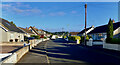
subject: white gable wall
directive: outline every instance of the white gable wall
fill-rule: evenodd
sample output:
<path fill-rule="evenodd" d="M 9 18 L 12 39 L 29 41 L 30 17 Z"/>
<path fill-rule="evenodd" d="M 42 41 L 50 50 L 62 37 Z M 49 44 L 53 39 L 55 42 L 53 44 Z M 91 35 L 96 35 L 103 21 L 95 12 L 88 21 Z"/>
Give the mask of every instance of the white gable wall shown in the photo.
<path fill-rule="evenodd" d="M 1 35 L 0 33 L 1 37 L 0 35 L 1 41 L 2 42 L 4 42 L 8 40 L 7 33 L 6 31 L 1 28 L 0 27 L 0 31 Z"/>
<path fill-rule="evenodd" d="M 2 29 L 0 27 L 0 44 L 2 41 Z"/>
<path fill-rule="evenodd" d="M 120 27 L 115 30 L 114 31 L 113 35 L 119 34 L 120 32 Z"/>

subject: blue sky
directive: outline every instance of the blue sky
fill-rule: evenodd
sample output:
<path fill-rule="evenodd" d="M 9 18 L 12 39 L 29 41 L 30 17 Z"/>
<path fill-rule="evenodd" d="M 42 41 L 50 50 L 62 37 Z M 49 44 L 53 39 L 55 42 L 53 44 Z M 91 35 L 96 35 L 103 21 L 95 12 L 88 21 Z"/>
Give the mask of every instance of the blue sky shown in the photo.
<path fill-rule="evenodd" d="M 2 5 L 2 18 L 6 19 L 10 21 L 13 21 L 17 26 L 26 28 L 24 27 L 34 26 L 40 29 L 44 29 L 52 32 L 57 31 L 61 31 L 63 27 L 65 31 L 81 31 L 84 27 L 84 11 L 84 6 L 85 2 L 3 2 Z M 110 18 L 114 19 L 117 23 L 118 19 L 118 3 L 116 2 L 87 2 L 88 6 L 87 11 L 87 27 L 93 26 L 91 25 L 97 26 L 101 25 L 106 24 L 108 23 L 109 19 Z"/>

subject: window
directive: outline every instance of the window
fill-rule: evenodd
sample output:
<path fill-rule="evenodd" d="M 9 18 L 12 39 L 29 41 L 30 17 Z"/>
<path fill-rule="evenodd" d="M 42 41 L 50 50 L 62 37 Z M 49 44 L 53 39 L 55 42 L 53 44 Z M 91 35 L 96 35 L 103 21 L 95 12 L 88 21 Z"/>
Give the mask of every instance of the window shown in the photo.
<path fill-rule="evenodd" d="M 10 36 L 10 39 L 14 38 L 14 35 L 12 33 Z"/>
<path fill-rule="evenodd" d="M 7 25 L 11 26 L 10 23 L 6 22 Z"/>

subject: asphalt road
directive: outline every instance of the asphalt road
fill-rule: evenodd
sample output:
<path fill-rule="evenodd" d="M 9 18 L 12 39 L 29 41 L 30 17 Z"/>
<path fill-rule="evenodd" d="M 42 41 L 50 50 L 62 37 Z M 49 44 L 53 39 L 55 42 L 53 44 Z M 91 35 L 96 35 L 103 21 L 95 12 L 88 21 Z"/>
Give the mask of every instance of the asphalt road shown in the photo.
<path fill-rule="evenodd" d="M 58 65 L 58 64 L 62 65 L 60 64 L 65 65 L 63 64 L 67 65 L 71 65 L 69 64 L 74 65 L 76 64 L 81 65 L 79 64 L 86 65 L 94 65 L 92 64 L 99 65 L 104 65 L 102 64 L 108 65 L 109 63 L 109 65 L 113 64 L 111 65 L 117 65 L 115 64 L 119 65 L 120 64 L 119 59 L 120 61 L 120 58 L 117 58 L 117 56 L 112 56 L 112 55 L 108 53 L 108 51 L 101 50 L 94 48 L 87 47 L 79 45 L 74 44 L 70 44 L 68 43 L 63 39 L 55 39 L 57 40 L 52 40 L 40 43 L 40 44 L 28 52 L 18 63 L 50 63 L 52 65 Z"/>
<path fill-rule="evenodd" d="M 74 44 L 70 44 L 68 43 L 63 39 L 55 39 L 57 40 L 49 41 L 47 44 L 47 55 L 49 59 L 50 63 L 73 63 L 88 64 L 98 64 L 96 65 L 100 64 L 100 65 L 104 64 L 108 65 L 106 64 L 111 64 L 115 65 L 116 64 L 120 65 L 120 58 L 115 57 L 111 55 L 108 54 L 110 53 L 101 52 L 105 50 L 104 49 L 102 50 L 98 50 L 95 48 L 86 47 Z"/>

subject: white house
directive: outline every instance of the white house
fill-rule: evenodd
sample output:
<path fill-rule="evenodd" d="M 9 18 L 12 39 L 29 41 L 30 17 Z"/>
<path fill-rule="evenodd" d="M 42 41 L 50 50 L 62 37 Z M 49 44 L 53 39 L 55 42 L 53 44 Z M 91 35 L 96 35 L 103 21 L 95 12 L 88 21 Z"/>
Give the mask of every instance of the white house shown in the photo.
<path fill-rule="evenodd" d="M 76 35 L 80 32 L 70 32 L 69 36 L 78 36 Z"/>
<path fill-rule="evenodd" d="M 37 33 L 38 29 L 36 28 L 31 26 L 27 29 L 29 30 L 36 35 L 39 35 L 38 31 Z"/>
<path fill-rule="evenodd" d="M 94 31 L 94 26 L 92 26 L 86 29 L 86 34 L 90 33 L 93 29 Z M 82 36 L 86 35 L 85 34 L 85 29 L 83 30 L 76 35 Z"/>
<path fill-rule="evenodd" d="M 96 27 L 96 28 L 89 33 L 87 34 L 90 35 L 91 35 L 94 41 L 95 40 L 102 40 L 106 38 L 107 36 L 107 32 L 108 24 L 106 25 L 104 25 Z M 115 22 L 117 23 L 113 23 L 113 29 L 114 31 L 113 32 L 114 38 L 118 38 L 118 36 L 120 33 L 120 22 Z"/>
<path fill-rule="evenodd" d="M 24 36 L 29 37 L 32 35 L 36 35 L 34 33 L 27 28 L 24 28 L 20 27 L 18 28 L 25 32 Z"/>
<path fill-rule="evenodd" d="M 23 42 L 24 40 L 24 32 L 17 27 L 6 20 L 1 18 L 0 19 L 0 38 L 1 36 L 0 40 L 2 43 L 5 42 Z"/>

